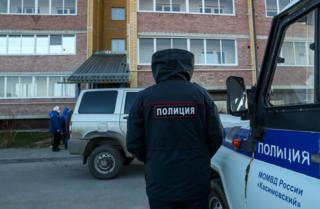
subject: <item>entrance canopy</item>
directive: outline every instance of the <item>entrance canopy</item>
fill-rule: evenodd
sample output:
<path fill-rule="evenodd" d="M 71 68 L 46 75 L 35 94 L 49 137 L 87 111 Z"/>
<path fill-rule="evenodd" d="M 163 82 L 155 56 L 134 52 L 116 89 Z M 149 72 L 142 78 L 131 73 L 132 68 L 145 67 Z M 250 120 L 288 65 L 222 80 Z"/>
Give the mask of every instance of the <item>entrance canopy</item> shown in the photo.
<path fill-rule="evenodd" d="M 125 54 L 110 54 L 98 52 L 94 54 L 83 63 L 68 79 L 68 82 L 77 83 L 121 83 L 121 84 L 129 82 L 129 68 L 127 63 L 127 59 Z"/>

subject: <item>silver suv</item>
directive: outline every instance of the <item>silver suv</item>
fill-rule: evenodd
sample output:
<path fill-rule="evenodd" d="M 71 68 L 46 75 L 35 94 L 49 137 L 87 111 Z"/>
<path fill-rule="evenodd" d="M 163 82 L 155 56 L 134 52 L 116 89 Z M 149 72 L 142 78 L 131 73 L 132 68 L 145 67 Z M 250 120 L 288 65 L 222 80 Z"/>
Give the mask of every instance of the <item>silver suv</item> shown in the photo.
<path fill-rule="evenodd" d="M 69 142 L 69 153 L 77 155 L 82 155 L 84 164 L 88 163 L 88 167 L 91 174 L 98 179 L 108 179 L 116 177 L 119 173 L 124 165 L 129 165 L 134 158 L 126 149 L 126 145 L 127 119 L 130 108 L 137 94 L 142 89 L 94 89 L 82 91 L 78 99 L 71 119 L 70 130 L 71 134 Z"/>

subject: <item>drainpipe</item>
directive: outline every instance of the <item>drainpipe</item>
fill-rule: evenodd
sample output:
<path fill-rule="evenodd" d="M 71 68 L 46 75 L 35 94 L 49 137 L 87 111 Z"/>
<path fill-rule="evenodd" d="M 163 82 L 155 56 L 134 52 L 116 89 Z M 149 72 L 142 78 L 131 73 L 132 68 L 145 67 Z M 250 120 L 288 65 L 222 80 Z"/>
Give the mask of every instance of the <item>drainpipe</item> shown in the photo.
<path fill-rule="evenodd" d="M 257 55 L 256 44 L 256 30 L 255 15 L 255 11 L 254 0 L 247 0 L 248 8 L 248 16 L 249 28 L 250 46 L 251 63 L 252 77 L 252 83 L 253 85 L 256 84 L 257 80 L 258 70 Z"/>
<path fill-rule="evenodd" d="M 137 33 L 137 0 L 129 0 L 131 1 L 127 1 L 128 14 L 127 23 L 127 53 L 129 61 L 128 64 L 129 64 L 130 76 L 130 87 L 135 88 L 133 87 L 138 87 L 138 72 L 137 67 L 138 69 L 137 56 L 137 42 L 138 38 Z"/>
<path fill-rule="evenodd" d="M 91 56 L 93 52 L 93 34 L 93 28 L 94 16 L 93 18 L 94 12 L 94 0 L 88 0 L 87 3 L 87 58 Z"/>

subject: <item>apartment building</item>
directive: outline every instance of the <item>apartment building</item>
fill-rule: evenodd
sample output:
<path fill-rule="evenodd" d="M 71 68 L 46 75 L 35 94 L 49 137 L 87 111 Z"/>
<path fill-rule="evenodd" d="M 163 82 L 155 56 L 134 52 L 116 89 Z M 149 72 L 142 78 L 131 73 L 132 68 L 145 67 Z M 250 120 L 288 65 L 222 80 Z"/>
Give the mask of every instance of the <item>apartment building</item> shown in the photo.
<path fill-rule="evenodd" d="M 211 92 L 218 92 L 225 89 L 225 82 L 228 76 L 232 75 L 244 77 L 247 85 L 251 85 L 256 82 L 256 77 L 257 71 L 261 65 L 265 47 L 269 33 L 272 17 L 278 13 L 287 5 L 292 1 L 288 0 L 261 0 L 257 1 L 245 0 L 134 0 L 129 3 L 130 12 L 128 25 L 130 26 L 129 41 L 129 48 L 128 52 L 130 57 L 131 82 L 132 86 L 147 86 L 153 83 L 150 64 L 152 52 L 167 48 L 179 48 L 188 50 L 194 53 L 195 57 L 195 71 L 193 77 L 193 81 L 202 85 Z"/>
<path fill-rule="evenodd" d="M 153 83 L 150 64 L 151 60 L 151 55 L 156 51 L 167 48 L 179 48 L 188 50 L 194 53 L 195 57 L 195 69 L 193 77 L 193 81 L 199 83 L 209 90 L 221 90 L 225 89 L 225 81 L 228 76 L 232 75 L 236 75 L 244 77 L 249 85 L 252 83 L 252 70 L 250 64 L 250 47 L 248 17 L 247 1 L 243 0 L 153 0 L 137 0 L 131 8 L 132 13 L 136 13 L 137 31 L 137 37 L 132 37 L 131 41 L 137 40 L 135 45 L 137 50 L 136 58 L 137 62 L 131 69 L 135 84 L 139 86 L 147 86 Z M 135 59 L 132 53 L 130 58 Z"/>
<path fill-rule="evenodd" d="M 73 106 L 75 99 L 76 85 L 64 82 L 87 58 L 87 0 L 0 0 L 0 119 L 6 119 L 15 118 L 19 119 L 46 118 L 49 110 L 55 105 L 64 106 Z"/>
<path fill-rule="evenodd" d="M 0 0 L 0 117 L 7 118 L 13 116 L 23 118 L 43 117 L 53 104 L 72 106 L 75 100 L 77 83 L 90 88 L 126 86 L 137 87 L 147 87 L 154 83 L 151 71 L 151 57 L 154 52 L 167 48 L 177 48 L 189 50 L 195 54 L 195 69 L 192 81 L 204 86 L 218 100 L 225 99 L 225 81 L 229 75 L 242 76 L 248 86 L 254 84 L 261 66 L 271 24 L 272 18 L 291 2 L 290 0 L 129 0 Z M 305 33 L 296 38 L 288 37 L 280 55 L 287 61 L 279 65 L 284 69 L 294 69 L 285 83 L 279 84 L 283 88 L 294 83 L 302 86 L 301 78 L 307 77 L 306 71 L 315 57 L 309 47 L 312 40 L 306 41 Z"/>

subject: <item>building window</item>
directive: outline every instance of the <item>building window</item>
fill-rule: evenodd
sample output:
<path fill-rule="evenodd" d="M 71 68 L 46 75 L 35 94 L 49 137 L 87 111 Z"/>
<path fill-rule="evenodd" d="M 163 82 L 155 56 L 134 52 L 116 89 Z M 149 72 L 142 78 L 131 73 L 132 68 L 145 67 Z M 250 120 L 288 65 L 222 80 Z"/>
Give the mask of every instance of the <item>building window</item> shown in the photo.
<path fill-rule="evenodd" d="M 140 39 L 139 42 L 139 62 L 142 64 L 150 64 L 151 62 L 151 57 L 154 52 L 154 40 L 150 38 L 145 38 L 147 39 Z"/>
<path fill-rule="evenodd" d="M 26 75 L 26 76 L 0 76 L 0 99 L 7 98 L 17 98 L 15 99 L 24 98 L 44 98 L 53 97 L 57 98 L 62 97 L 71 98 L 75 97 L 75 84 L 70 84 L 60 83 L 67 77 L 59 76 L 45 76 L 41 75 L 31 76 Z"/>
<path fill-rule="evenodd" d="M 0 13 L 8 13 L 8 0 L 0 0 Z"/>
<path fill-rule="evenodd" d="M 23 13 L 22 12 L 22 0 L 10 0 L 10 13 L 17 14 Z"/>
<path fill-rule="evenodd" d="M 10 55 L 14 55 L 21 54 L 21 36 L 19 35 L 12 35 L 8 36 L 8 54 Z"/>
<path fill-rule="evenodd" d="M 19 77 L 8 76 L 6 81 L 7 81 L 6 84 L 7 82 L 6 91 L 6 97 L 10 98 L 11 97 L 18 97 L 19 95 L 18 89 L 20 88 L 18 88 L 19 82 Z"/>
<path fill-rule="evenodd" d="M 41 0 L 39 1 L 38 2 L 38 8 L 37 13 L 40 14 L 50 14 L 50 0 Z"/>
<path fill-rule="evenodd" d="M 156 11 L 163 11 L 168 12 L 172 11 L 171 8 L 170 0 L 156 0 Z"/>
<path fill-rule="evenodd" d="M 271 17 L 275 16 L 276 15 L 282 11 L 289 3 L 293 1 L 294 0 L 265 0 L 266 12 L 266 16 Z"/>
<path fill-rule="evenodd" d="M 0 77 L 0 98 L 3 98 L 5 95 L 5 86 L 4 77 Z"/>
<path fill-rule="evenodd" d="M 187 50 L 188 50 L 187 41 L 187 39 L 174 38 L 173 40 L 172 38 L 172 48 Z"/>
<path fill-rule="evenodd" d="M 167 38 L 158 38 L 160 39 L 156 39 L 156 51 L 158 51 L 166 49 L 171 48 L 171 39 Z"/>
<path fill-rule="evenodd" d="M 112 8 L 112 20 L 125 20 L 125 8 Z"/>
<path fill-rule="evenodd" d="M 195 13 L 205 14 L 234 15 L 234 0 L 152 0 L 139 0 L 139 11 L 145 11 L 168 12 L 174 12 Z"/>
<path fill-rule="evenodd" d="M 30 14 L 35 15 L 39 14 L 44 15 L 75 15 L 76 13 L 76 9 L 77 1 L 75 0 L 0 0 L 0 14 Z"/>
<path fill-rule="evenodd" d="M 34 44 L 35 46 L 35 40 L 34 36 L 30 35 L 25 36 L 23 35 L 21 39 L 21 54 L 26 54 L 26 55 L 30 54 L 34 54 L 35 53 L 35 49 Z"/>
<path fill-rule="evenodd" d="M 53 55 L 72 55 L 76 54 L 76 39 L 75 35 L 0 35 L 0 55 Z"/>
<path fill-rule="evenodd" d="M 219 40 L 207 40 L 206 43 L 207 48 L 206 46 L 207 52 L 206 50 L 207 58 L 207 64 L 216 65 L 216 64 L 220 64 L 222 63 L 222 59 L 221 54 L 222 56 L 221 49 L 221 41 Z"/>
<path fill-rule="evenodd" d="M 23 12 L 21 13 L 28 14 L 35 14 L 35 0 L 23 0 Z"/>
<path fill-rule="evenodd" d="M 62 36 L 60 35 L 51 35 L 50 38 L 49 48 L 50 54 L 58 54 L 62 52 Z"/>
<path fill-rule="evenodd" d="M 234 1 L 232 0 L 222 0 L 218 1 L 219 5 L 218 10 L 220 15 L 221 14 L 233 14 L 234 12 Z"/>
<path fill-rule="evenodd" d="M 7 36 L 3 35 L 0 35 L 0 54 L 7 54 Z"/>
<path fill-rule="evenodd" d="M 237 58 L 236 41 L 227 39 L 194 39 L 172 38 L 158 38 L 156 39 L 146 38 L 139 39 L 140 44 L 139 55 L 139 64 L 151 64 L 151 57 L 154 52 L 165 49 L 172 48 L 182 49 L 190 51 L 194 54 L 195 58 L 195 64 L 200 65 L 217 65 L 232 66 L 237 65 Z"/>
<path fill-rule="evenodd" d="M 65 15 L 72 15 L 76 14 L 76 0 L 64 0 L 64 8 L 63 10 Z"/>
<path fill-rule="evenodd" d="M 202 13 L 203 11 L 203 6 L 202 2 L 203 4 L 202 0 L 189 0 L 189 11 L 193 13 Z"/>
<path fill-rule="evenodd" d="M 34 96 L 37 97 L 46 97 L 48 93 L 47 90 L 48 89 L 47 84 L 47 80 L 48 80 L 46 76 L 37 76 L 35 77 L 34 90 Z"/>
<path fill-rule="evenodd" d="M 153 1 L 149 0 L 139 0 L 139 10 L 142 11 L 153 11 Z"/>
<path fill-rule="evenodd" d="M 37 35 L 36 40 L 36 54 L 39 55 L 44 55 L 49 54 L 49 36 L 47 35 Z"/>
<path fill-rule="evenodd" d="M 184 0 L 172 0 L 171 9 L 172 12 L 186 12 L 186 1 Z"/>
<path fill-rule="evenodd" d="M 125 52 L 125 40 L 121 39 L 115 39 L 113 40 L 112 41 L 112 51 L 115 52 Z"/>
<path fill-rule="evenodd" d="M 194 54 L 195 64 L 205 64 L 204 47 L 204 40 L 202 39 L 191 39 L 190 42 L 190 51 Z"/>
<path fill-rule="evenodd" d="M 75 36 L 73 35 L 63 35 L 62 38 L 62 54 L 76 54 L 76 43 Z"/>

